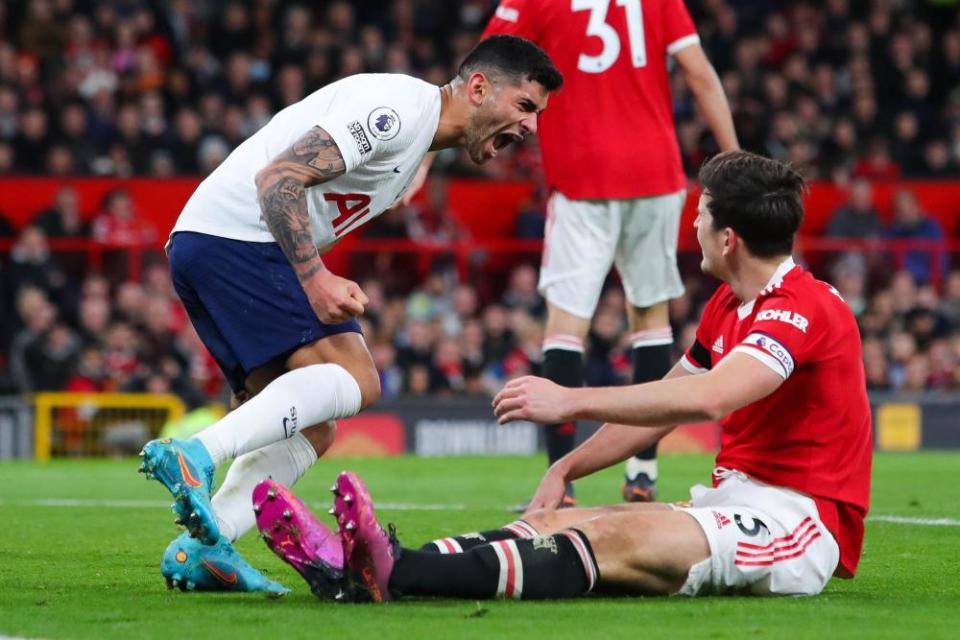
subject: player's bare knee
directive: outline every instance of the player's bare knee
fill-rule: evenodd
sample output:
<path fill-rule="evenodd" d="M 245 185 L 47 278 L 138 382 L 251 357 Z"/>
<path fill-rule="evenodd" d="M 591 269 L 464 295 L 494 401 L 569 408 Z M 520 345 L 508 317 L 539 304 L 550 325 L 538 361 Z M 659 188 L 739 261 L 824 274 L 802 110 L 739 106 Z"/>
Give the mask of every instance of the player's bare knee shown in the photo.
<path fill-rule="evenodd" d="M 301 432 L 311 444 L 319 455 L 328 449 L 335 439 L 336 429 L 336 421 L 330 420 L 321 424 L 310 427 Z"/>
<path fill-rule="evenodd" d="M 561 514 L 555 509 L 539 509 L 525 513 L 522 519 L 535 529 L 541 534 L 547 534 L 552 533 L 564 528 L 564 523 L 561 518 Z"/>
<path fill-rule="evenodd" d="M 374 367 L 370 366 L 362 369 L 356 372 L 350 371 L 356 380 L 361 392 L 361 410 L 362 410 L 376 403 L 381 398 L 381 389 L 379 375 Z"/>
<path fill-rule="evenodd" d="M 549 515 L 554 510 L 542 509 L 539 509 L 527 512 L 523 515 L 522 519 L 539 532 L 542 532 L 548 529 Z"/>

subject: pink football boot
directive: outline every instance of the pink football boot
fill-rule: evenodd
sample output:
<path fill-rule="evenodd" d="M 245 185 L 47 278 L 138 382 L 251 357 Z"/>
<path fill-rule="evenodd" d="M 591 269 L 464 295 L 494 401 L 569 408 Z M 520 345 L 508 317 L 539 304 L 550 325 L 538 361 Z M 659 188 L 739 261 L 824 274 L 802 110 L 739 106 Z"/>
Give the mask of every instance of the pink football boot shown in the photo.
<path fill-rule="evenodd" d="M 376 602 L 385 602 L 393 599 L 388 587 L 389 579 L 396 559 L 399 546 L 392 532 L 386 532 L 377 521 L 372 500 L 365 485 L 355 473 L 343 471 L 332 488 L 334 495 L 333 513 L 338 521 L 343 547 L 343 557 L 346 568 L 366 589 L 371 599 Z"/>
<path fill-rule="evenodd" d="M 318 520 L 302 502 L 288 489 L 269 478 L 258 484 L 252 494 L 253 507 L 261 537 L 275 554 L 295 569 L 306 581 L 315 595 L 323 599 L 350 600 L 355 599 L 348 594 L 351 590 L 345 578 L 343 548 L 339 535 Z"/>

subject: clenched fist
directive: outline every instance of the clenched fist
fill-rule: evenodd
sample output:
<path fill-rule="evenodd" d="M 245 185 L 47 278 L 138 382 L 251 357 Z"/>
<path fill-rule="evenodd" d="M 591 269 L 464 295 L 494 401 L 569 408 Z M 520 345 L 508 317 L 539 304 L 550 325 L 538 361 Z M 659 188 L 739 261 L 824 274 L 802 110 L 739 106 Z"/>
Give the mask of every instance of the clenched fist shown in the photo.
<path fill-rule="evenodd" d="M 338 276 L 325 269 L 315 273 L 301 283 L 313 309 L 320 321 L 326 324 L 336 324 L 345 322 L 351 318 L 359 316 L 364 312 L 364 307 L 369 301 L 357 283 Z"/>

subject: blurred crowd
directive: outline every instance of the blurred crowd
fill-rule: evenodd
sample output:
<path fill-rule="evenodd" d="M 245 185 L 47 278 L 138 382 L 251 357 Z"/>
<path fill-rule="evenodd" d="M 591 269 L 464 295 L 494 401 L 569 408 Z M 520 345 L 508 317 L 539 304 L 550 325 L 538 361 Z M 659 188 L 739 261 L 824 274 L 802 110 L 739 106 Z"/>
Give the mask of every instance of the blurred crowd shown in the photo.
<path fill-rule="evenodd" d="M 336 79 L 362 72 L 410 73 L 440 85 L 450 80 L 460 60 L 473 45 L 496 3 L 491 0 L 470 0 L 455 3 L 442 0 L 381 0 L 312 2 L 280 0 L 118 0 L 34 0 L 24 3 L 0 3 L 0 174 L 21 173 L 119 175 L 206 175 L 237 145 L 267 122 L 273 113 Z M 531 144 L 485 170 L 485 175 L 530 175 L 540 167 L 537 151 Z M 453 174 L 475 170 L 456 153 L 441 158 L 440 165 Z"/>
<path fill-rule="evenodd" d="M 40 390 L 173 392 L 194 407 L 212 401 L 229 402 L 229 392 L 213 359 L 202 346 L 172 288 L 169 273 L 160 255 L 147 253 L 139 281 L 122 276 L 128 255 L 122 247 L 108 250 L 102 260 L 115 260 L 109 278 L 90 271 L 85 255 L 49 251 L 48 232 L 82 226 L 59 209 L 72 200 L 69 188 L 63 189 L 51 209 L 38 212 L 36 222 L 19 232 L 0 282 L 0 305 L 4 339 L 0 347 L 0 393 L 27 393 Z M 538 274 L 534 259 L 461 280 L 451 260 L 437 259 L 424 277 L 398 281 L 397 274 L 416 274 L 418 269 L 401 263 L 402 257 L 382 252 L 359 282 L 370 300 L 360 324 L 381 377 L 384 397 L 438 395 L 490 396 L 510 377 L 540 372 L 545 305 L 536 288 Z M 901 270 L 890 273 L 894 258 L 879 251 L 851 251 L 798 258 L 836 286 L 859 320 L 864 342 L 864 360 L 870 389 L 891 391 L 960 390 L 960 271 L 944 271 L 940 290 L 930 282 L 931 255 L 923 251 L 907 252 Z M 628 382 L 632 369 L 622 293 L 612 276 L 592 323 L 584 375 L 589 385 L 610 385 Z M 828 232 L 837 237 L 871 238 L 894 232 L 914 211 L 909 191 L 897 196 L 904 211 L 885 232 L 873 207 L 870 183 L 854 182 L 850 202 L 836 211 Z M 698 256 L 680 254 L 688 291 L 670 304 L 678 357 L 693 341 L 698 318 L 716 282 L 697 273 Z M 92 228 L 133 233 L 123 221 L 131 205 L 125 192 L 112 192 L 105 198 L 104 211 L 93 220 Z"/>
<path fill-rule="evenodd" d="M 718 71 L 731 104 L 740 141 L 748 149 L 791 162 L 803 169 L 808 178 L 827 178 L 843 182 L 853 176 L 885 180 L 907 177 L 941 178 L 956 176 L 960 159 L 960 19 L 956 3 L 901 0 L 827 0 L 823 2 L 761 2 L 750 0 L 707 0 L 691 4 L 704 47 Z M 689 93 L 678 78 L 674 84 L 679 136 L 688 169 L 699 167 L 705 148 L 706 125 L 694 115 Z"/>
<path fill-rule="evenodd" d="M 204 175 L 278 110 L 339 77 L 365 71 L 410 73 L 439 84 L 449 79 L 496 7 L 496 0 L 380 0 L 315 2 L 283 0 L 35 0 L 0 4 L 0 174 L 141 176 Z M 872 182 L 908 177 L 956 177 L 960 161 L 960 23 L 955 3 L 881 0 L 769 3 L 756 0 L 704 0 L 687 2 L 731 103 L 741 143 L 747 148 L 795 163 L 808 177 L 829 179 L 848 187 L 850 200 L 835 213 L 826 234 L 833 238 L 943 240 L 943 231 L 908 189 L 895 194 L 892 223 L 884 224 L 873 201 Z M 148 255 L 138 280 L 126 278 L 124 247 L 154 246 L 163 233 L 137 214 L 137 205 L 123 189 L 108 194 L 92 217 L 77 208 L 77 194 L 68 185 L 22 230 L 0 224 L 0 235 L 15 239 L 0 276 L 0 391 L 25 392 L 48 389 L 172 391 L 193 406 L 229 395 L 216 365 L 198 341 L 171 286 L 161 255 Z M 365 263 L 358 276 L 371 301 L 362 323 L 387 396 L 429 394 L 490 394 L 508 377 L 539 370 L 544 304 L 536 291 L 535 256 L 492 277 L 460 279 L 442 259 L 425 275 L 386 252 Z M 811 268 L 837 286 L 860 320 L 869 385 L 873 390 L 960 390 L 960 273 L 928 250 L 908 250 L 901 263 L 880 252 L 853 251 L 828 258 L 810 255 Z M 530 179 L 542 186 L 518 216 L 517 236 L 542 237 L 544 185 L 534 139 L 479 168 L 457 151 L 443 152 L 435 164 L 437 174 Z M 622 294 L 612 285 L 601 300 L 591 331 L 586 373 L 588 384 L 616 384 L 631 377 Z M 446 240 L 462 233 L 452 222 L 441 176 L 413 206 L 392 211 L 365 232 L 368 237 Z M 685 166 L 691 175 L 715 147 L 679 75 L 673 85 L 678 134 Z M 693 340 L 693 328 L 713 285 L 685 263 L 688 292 L 670 305 L 678 353 Z M 49 250 L 50 238 L 91 238 L 108 248 L 101 277 L 80 253 Z"/>
<path fill-rule="evenodd" d="M 382 0 L 309 2 L 286 0 L 35 0 L 0 4 L 0 173 L 139 175 L 205 174 L 278 110 L 333 80 L 360 72 L 396 72 L 417 75 L 440 85 L 450 78 L 494 10 L 497 0 Z M 941 177 L 955 175 L 960 157 L 960 27 L 955 3 L 902 0 L 828 0 L 824 2 L 760 2 L 756 0 L 692 0 L 688 2 L 706 50 L 721 77 L 733 109 L 740 140 L 746 148 L 793 161 L 811 177 L 888 179 L 903 176 Z M 673 86 L 679 136 L 687 169 L 692 173 L 714 146 L 678 73 Z M 478 169 L 454 151 L 444 154 L 437 165 L 446 172 L 536 178 L 541 170 L 533 141 Z"/>

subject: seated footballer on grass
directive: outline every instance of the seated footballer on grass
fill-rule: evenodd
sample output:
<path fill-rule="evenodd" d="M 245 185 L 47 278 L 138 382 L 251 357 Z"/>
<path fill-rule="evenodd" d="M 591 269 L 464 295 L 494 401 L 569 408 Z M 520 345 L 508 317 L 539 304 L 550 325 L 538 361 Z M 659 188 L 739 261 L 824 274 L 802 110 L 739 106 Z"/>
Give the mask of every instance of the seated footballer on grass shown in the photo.
<path fill-rule="evenodd" d="M 436 540 L 415 551 L 403 547 L 377 523 L 370 495 L 356 474 L 342 473 L 333 488 L 337 533 L 320 523 L 287 489 L 269 479 L 255 488 L 253 498 L 259 529 L 272 550 L 301 573 L 319 596 L 385 601 L 404 596 L 541 599 L 574 597 L 588 593 L 811 595 L 820 593 L 832 576 L 853 577 L 860 557 L 869 497 L 872 439 L 858 328 L 850 309 L 835 289 L 795 264 L 791 257 L 794 236 L 802 221 L 803 178 L 786 164 L 739 150 L 714 156 L 699 172 L 703 188 L 695 224 L 703 255 L 702 270 L 724 281 L 706 305 L 694 343 L 662 381 L 616 388 L 564 388 L 542 378 L 525 377 L 512 380 L 493 400 L 501 424 L 520 419 L 551 424 L 580 419 L 607 422 L 594 436 L 548 469 L 524 518 L 495 530 Z M 717 419 L 723 433 L 710 487 L 693 486 L 690 504 L 620 504 L 606 507 L 559 509 L 566 483 L 618 463 L 668 434 L 677 424 Z"/>

